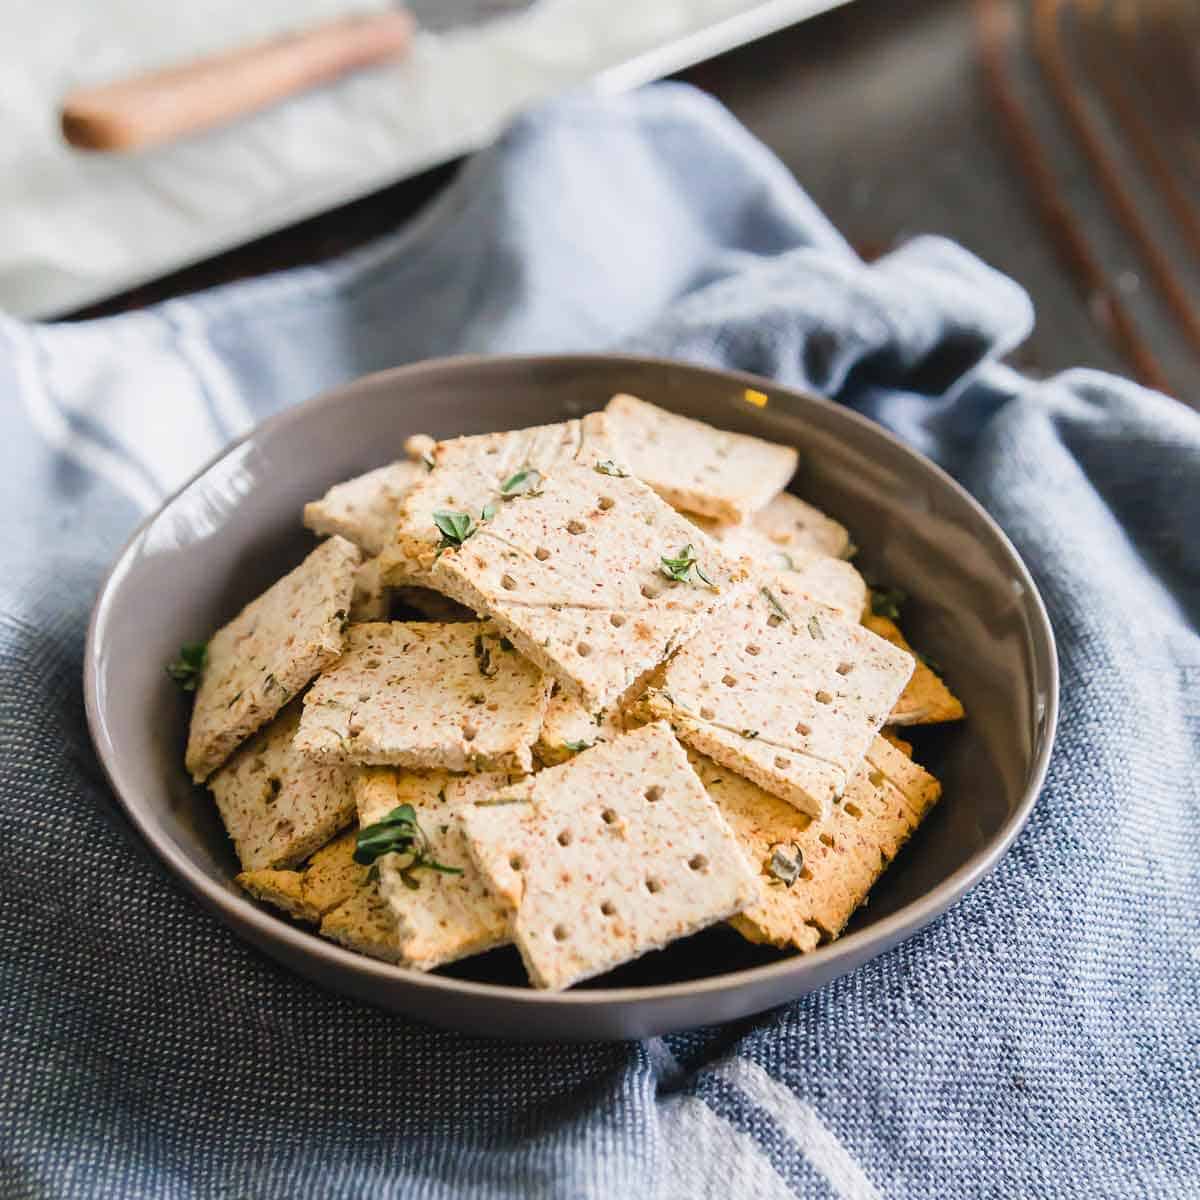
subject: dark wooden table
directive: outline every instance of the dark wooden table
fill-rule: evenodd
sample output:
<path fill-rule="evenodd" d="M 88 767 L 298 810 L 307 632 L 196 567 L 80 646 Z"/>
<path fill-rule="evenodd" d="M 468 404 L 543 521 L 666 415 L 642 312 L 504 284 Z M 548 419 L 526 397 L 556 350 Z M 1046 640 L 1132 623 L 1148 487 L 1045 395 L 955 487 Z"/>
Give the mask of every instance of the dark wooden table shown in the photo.
<path fill-rule="evenodd" d="M 1043 374 L 1079 364 L 1136 374 L 1136 358 L 1113 332 L 1111 304 L 1139 290 L 1138 264 L 1128 248 L 1110 247 L 1099 282 L 1082 269 L 1048 217 L 1048 197 L 1031 184 L 1029 161 L 1014 152 L 1020 140 L 997 84 L 1008 88 L 1010 102 L 1030 115 L 1042 153 L 1056 169 L 1073 149 L 1040 93 L 1029 32 L 1038 0 L 862 0 L 701 65 L 680 76 L 720 99 L 780 157 L 849 239 L 869 258 L 917 232 L 935 232 L 955 239 L 1022 283 L 1033 296 L 1038 312 L 1037 330 L 1014 358 L 1024 368 Z M 446 184 L 457 168 L 450 164 L 74 315 L 106 315 L 243 276 L 319 260 L 396 227 Z M 1159 340 L 1154 345 L 1157 382 L 1189 401 L 1193 365 L 1186 347 Z M 1093 188 L 1075 186 L 1064 201 L 1081 225 L 1108 220 L 1104 201 Z M 995 30 L 1007 18 L 1010 36 L 990 59 L 982 52 L 989 13 Z"/>

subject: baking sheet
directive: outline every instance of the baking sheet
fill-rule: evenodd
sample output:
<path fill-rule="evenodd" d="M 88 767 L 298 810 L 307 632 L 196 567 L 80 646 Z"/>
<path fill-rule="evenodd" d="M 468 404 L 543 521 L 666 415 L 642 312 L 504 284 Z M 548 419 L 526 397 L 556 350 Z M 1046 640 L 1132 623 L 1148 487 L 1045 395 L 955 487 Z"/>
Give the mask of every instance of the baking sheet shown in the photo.
<path fill-rule="evenodd" d="M 143 0 L 51 0 L 50 4 L 5 6 L 0 99 L 7 127 L 0 156 L 0 309 L 19 316 L 43 317 L 69 311 L 342 203 L 487 143 L 517 110 L 587 79 L 612 90 L 633 87 L 847 0 L 538 0 L 524 13 L 421 37 L 410 57 L 391 65 L 368 70 L 219 130 L 164 148 L 121 157 L 82 154 L 63 145 L 57 129 L 57 101 L 69 88 L 191 58 L 349 12 L 388 7 L 382 0 L 212 0 L 202 5 L 146 5 Z"/>

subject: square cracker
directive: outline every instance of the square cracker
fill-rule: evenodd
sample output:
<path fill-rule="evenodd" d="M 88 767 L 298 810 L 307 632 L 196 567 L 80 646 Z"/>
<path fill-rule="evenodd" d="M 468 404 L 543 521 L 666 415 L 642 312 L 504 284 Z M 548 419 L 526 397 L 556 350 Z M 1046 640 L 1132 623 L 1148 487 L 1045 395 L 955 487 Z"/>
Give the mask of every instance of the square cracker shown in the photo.
<path fill-rule="evenodd" d="M 814 601 L 840 611 L 848 620 L 859 621 L 867 605 L 869 590 L 863 577 L 851 563 L 822 551 L 796 545 L 785 551 L 752 522 L 731 526 L 694 518 L 699 527 L 710 532 L 728 553 L 750 560 L 765 570 L 784 575 L 799 593 Z"/>
<path fill-rule="evenodd" d="M 668 727 L 658 722 L 578 754 L 571 762 L 549 769 L 463 811 L 462 820 L 473 855 L 495 891 L 513 910 L 511 931 L 534 985 L 539 988 L 564 989 L 734 914 L 756 900 L 759 885 L 728 826 L 703 789 Z"/>
<path fill-rule="evenodd" d="M 917 657 L 896 623 L 887 617 L 869 614 L 863 620 L 864 626 L 880 637 L 913 656 L 915 664 L 913 675 L 895 705 L 888 719 L 893 725 L 918 725 L 944 723 L 964 719 L 965 711 L 961 702 L 931 668 Z"/>
<path fill-rule="evenodd" d="M 545 766 L 556 765 L 569 760 L 573 755 L 598 743 L 611 741 L 624 731 L 625 725 L 621 711 L 615 707 L 593 713 L 579 700 L 556 687 L 552 694 L 534 751 L 538 761 Z"/>
<path fill-rule="evenodd" d="M 293 742 L 300 720 L 300 704 L 297 700 L 248 742 L 210 779 L 210 786 L 223 821 L 244 869 L 292 867 L 320 848 L 355 819 L 351 772 L 339 766 L 313 762 L 300 754 Z"/>
<path fill-rule="evenodd" d="M 881 738 L 874 739 L 863 766 L 825 822 L 818 823 L 733 772 L 694 752 L 689 756 L 700 779 L 734 831 L 751 862 L 759 869 L 763 887 L 758 901 L 731 919 L 731 924 L 750 941 L 807 951 L 839 934 L 876 881 L 940 796 L 939 782 Z M 776 847 L 795 860 L 797 850 L 802 858 L 802 872 L 789 886 L 769 870 Z"/>
<path fill-rule="evenodd" d="M 741 599 L 673 657 L 637 708 L 645 717 L 670 719 L 683 741 L 819 820 L 827 816 L 833 800 L 842 794 L 911 674 L 912 659 L 882 639 L 793 592 L 788 582 L 778 578 Z"/>
<path fill-rule="evenodd" d="M 207 660 L 192 714 L 185 763 L 196 782 L 203 782 L 245 738 L 271 720 L 314 676 L 341 655 L 360 555 L 357 547 L 336 535 L 321 544 L 298 567 L 278 581 L 212 637 L 207 647 Z"/>
<path fill-rule="evenodd" d="M 347 632 L 345 655 L 318 679 L 304 697 L 304 708 L 295 749 L 315 761 L 473 771 L 494 769 L 526 772 L 532 768 L 531 749 L 542 723 L 552 683 L 537 667 L 503 645 L 499 631 L 489 623 L 390 622 L 352 625 Z"/>
<path fill-rule="evenodd" d="M 280 908 L 296 919 L 316 924 L 324 914 L 346 900 L 366 881 L 367 869 L 353 861 L 357 833 L 353 829 L 343 834 L 315 853 L 304 867 L 294 870 L 259 869 L 240 873 L 235 881 L 258 899 Z"/>
<path fill-rule="evenodd" d="M 854 547 L 845 526 L 793 494 L 784 492 L 778 495 L 750 521 L 751 528 L 773 546 L 778 553 L 799 555 L 815 553 L 843 559 L 848 558 L 854 553 Z"/>
<path fill-rule="evenodd" d="M 441 510 L 466 512 L 476 521 L 487 504 L 502 504 L 501 486 L 526 467 L 543 476 L 565 463 L 579 461 L 591 463 L 613 457 L 606 435 L 603 414 L 588 414 L 581 419 L 524 429 L 459 438 L 437 443 L 433 450 L 434 468 L 410 490 L 398 512 L 395 531 L 382 556 L 385 578 L 391 584 L 427 586 L 442 537 L 434 522 L 434 514 Z"/>
<path fill-rule="evenodd" d="M 426 869 L 409 873 L 407 884 L 397 855 L 385 855 L 379 860 L 378 887 L 394 918 L 393 936 L 399 953 L 396 960 L 423 971 L 508 943 L 508 909 L 493 895 L 470 854 L 457 814 L 464 808 L 508 785 L 516 777 L 501 773 L 461 776 L 442 771 L 418 773 L 378 767 L 361 769 L 355 787 L 362 827 L 381 819 L 399 805 L 412 804 L 432 858 L 443 865 L 460 868 L 462 875 L 452 875 Z"/>
<path fill-rule="evenodd" d="M 636 478 L 598 474 L 593 464 L 563 466 L 543 480 L 539 494 L 508 502 L 458 549 L 444 551 L 433 572 L 434 585 L 481 613 L 486 611 L 523 654 L 549 672 L 593 711 L 608 706 L 732 601 L 748 577 L 746 566 L 731 558 Z M 711 587 L 693 569 L 687 582 L 674 581 L 664 575 L 662 557 L 677 558 L 689 543 Z"/>
<path fill-rule="evenodd" d="M 429 472 L 422 462 L 398 461 L 334 486 L 320 500 L 306 503 L 303 515 L 304 525 L 319 535 L 340 535 L 357 545 L 369 556 L 378 555 L 391 540 L 402 500 L 410 488 Z"/>
<path fill-rule="evenodd" d="M 614 395 L 605 409 L 607 428 L 617 458 L 675 508 L 727 522 L 741 522 L 762 508 L 789 483 L 798 463 L 796 449 L 720 429 L 662 409 L 630 395 Z"/>

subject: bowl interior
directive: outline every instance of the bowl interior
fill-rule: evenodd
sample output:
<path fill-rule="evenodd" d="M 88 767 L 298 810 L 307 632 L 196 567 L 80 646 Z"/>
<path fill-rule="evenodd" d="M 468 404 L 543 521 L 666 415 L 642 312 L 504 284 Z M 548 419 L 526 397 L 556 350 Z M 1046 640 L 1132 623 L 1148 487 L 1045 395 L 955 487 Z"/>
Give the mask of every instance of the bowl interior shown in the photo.
<path fill-rule="evenodd" d="M 867 577 L 900 586 L 910 594 L 903 621 L 912 644 L 937 660 L 970 716 L 957 727 L 912 731 L 917 755 L 944 783 L 944 799 L 876 888 L 851 929 L 866 929 L 933 892 L 1005 834 L 1023 805 L 1052 731 L 1053 650 L 1039 601 L 1019 561 L 988 519 L 945 477 L 874 426 L 822 401 L 770 387 L 770 403 L 760 410 L 743 399 L 748 378 L 677 364 L 618 357 L 563 356 L 554 358 L 461 360 L 423 365 L 371 377 L 276 417 L 226 452 L 146 523 L 119 560 L 98 604 L 89 648 L 92 719 L 102 751 L 126 806 L 153 844 L 166 846 L 228 894 L 230 904 L 252 905 L 232 882 L 237 864 L 207 792 L 192 786 L 181 765 L 189 709 L 162 669 L 184 642 L 202 640 L 306 554 L 313 542 L 300 523 L 301 506 L 336 482 L 398 457 L 405 437 L 420 431 L 443 437 L 546 423 L 602 407 L 612 393 L 623 390 L 719 426 L 797 445 L 803 457 L 793 490 L 845 523 L 861 548 L 856 563 Z M 594 981 L 592 989 L 676 983 L 776 961 L 779 957 L 719 926 Z M 503 950 L 458 964 L 443 974 L 488 983 L 525 986 L 516 952 Z"/>

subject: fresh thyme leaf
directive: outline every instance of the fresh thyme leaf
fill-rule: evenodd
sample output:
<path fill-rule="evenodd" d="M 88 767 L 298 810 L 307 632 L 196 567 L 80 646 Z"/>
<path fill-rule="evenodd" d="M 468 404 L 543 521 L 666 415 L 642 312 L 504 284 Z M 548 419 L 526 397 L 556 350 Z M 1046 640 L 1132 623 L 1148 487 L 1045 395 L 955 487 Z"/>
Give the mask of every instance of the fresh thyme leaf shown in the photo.
<path fill-rule="evenodd" d="M 544 478 L 541 472 L 534 468 L 525 467 L 515 473 L 502 483 L 500 489 L 500 496 L 505 499 L 510 499 L 523 495 L 535 496 L 541 494 L 540 486 Z"/>
<path fill-rule="evenodd" d="M 716 591 L 717 587 L 699 566 L 693 544 L 688 543 L 679 553 L 678 557 L 660 556 L 661 570 L 666 577 L 676 582 L 691 582 L 690 574 L 694 568 L 698 578 L 707 586 Z"/>
<path fill-rule="evenodd" d="M 499 666 L 492 661 L 490 648 L 481 635 L 477 634 L 474 640 L 474 652 L 480 674 L 489 678 L 498 674 Z"/>
<path fill-rule="evenodd" d="M 768 849 L 768 856 L 764 864 L 764 873 L 772 876 L 772 884 L 777 882 L 785 887 L 790 888 L 800 876 L 804 867 L 804 855 L 800 846 L 794 842 L 789 844 L 781 843 L 773 843 Z"/>
<path fill-rule="evenodd" d="M 899 621 L 901 608 L 907 599 L 907 594 L 900 588 L 873 588 L 871 592 L 871 607 L 874 615 L 888 618 L 894 621 Z"/>
<path fill-rule="evenodd" d="M 207 645 L 203 643 L 183 644 L 178 658 L 165 667 L 167 674 L 183 691 L 194 692 L 199 685 L 207 660 Z"/>
<path fill-rule="evenodd" d="M 771 555 L 771 564 L 775 569 L 784 570 L 796 570 L 795 562 L 791 555 L 785 552 L 779 551 Z"/>
<path fill-rule="evenodd" d="M 494 517 L 497 510 L 496 505 L 492 502 L 488 502 L 483 507 L 481 511 L 481 523 L 488 522 Z"/>
<path fill-rule="evenodd" d="M 461 869 L 439 863 L 428 854 L 428 841 L 417 820 L 414 808 L 410 803 L 396 807 L 380 820 L 360 830 L 356 840 L 354 861 L 365 866 L 374 866 L 383 855 L 394 853 L 411 855 L 411 861 L 401 870 L 401 877 L 410 889 L 419 886 L 411 876 L 412 872 L 424 868 L 448 874 L 463 874 Z"/>
<path fill-rule="evenodd" d="M 433 515 L 433 522 L 443 537 L 438 547 L 439 556 L 444 550 L 459 547 L 478 530 L 469 513 L 446 510 L 438 510 Z"/>
<path fill-rule="evenodd" d="M 791 619 L 789 615 L 769 588 L 763 587 L 760 592 L 766 599 L 774 614 L 789 622 L 790 624 Z"/>
<path fill-rule="evenodd" d="M 815 640 L 824 640 L 825 636 L 818 618 L 817 614 L 814 613 L 809 619 L 807 626 L 810 636 Z"/>
<path fill-rule="evenodd" d="M 743 729 L 740 735 L 749 740 L 752 740 L 760 736 L 760 731 L 751 729 Z"/>
<path fill-rule="evenodd" d="M 595 743 L 582 740 L 565 740 L 563 744 L 565 748 L 574 752 L 581 752 L 591 747 Z"/>
<path fill-rule="evenodd" d="M 420 460 L 424 465 L 428 471 L 433 471 L 436 464 L 431 452 L 427 451 L 421 455 Z"/>
<path fill-rule="evenodd" d="M 599 473 L 610 476 L 620 478 L 624 478 L 629 477 L 629 472 L 625 470 L 612 460 L 604 460 L 595 462 L 594 470 Z"/>

